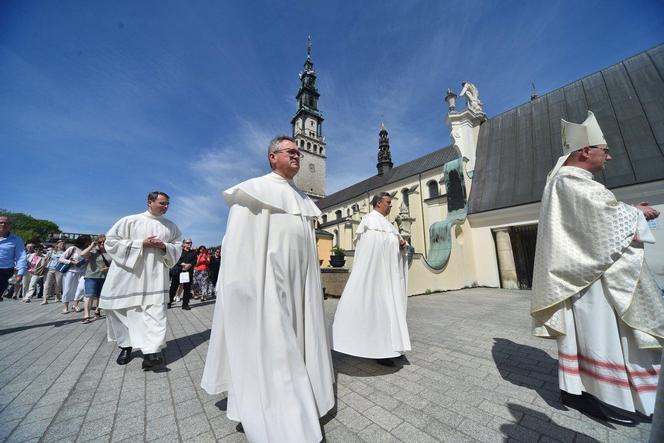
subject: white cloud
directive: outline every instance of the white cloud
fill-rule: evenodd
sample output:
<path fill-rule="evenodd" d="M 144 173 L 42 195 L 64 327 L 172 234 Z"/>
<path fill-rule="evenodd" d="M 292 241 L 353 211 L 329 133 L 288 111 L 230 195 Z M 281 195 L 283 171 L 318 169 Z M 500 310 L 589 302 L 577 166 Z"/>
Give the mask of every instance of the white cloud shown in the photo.
<path fill-rule="evenodd" d="M 180 178 L 177 185 L 180 190 L 179 194 L 173 198 L 170 215 L 186 236 L 191 237 L 195 244 L 215 245 L 220 243 L 225 227 L 228 210 L 222 196 L 224 190 L 250 178 L 262 175 L 269 171 L 267 160 L 267 147 L 270 139 L 278 132 L 272 128 L 265 128 L 250 120 L 242 120 L 236 133 L 227 136 L 205 149 L 186 165 L 188 172 L 185 177 Z M 184 178 L 187 184 L 182 183 L 181 178 Z"/>

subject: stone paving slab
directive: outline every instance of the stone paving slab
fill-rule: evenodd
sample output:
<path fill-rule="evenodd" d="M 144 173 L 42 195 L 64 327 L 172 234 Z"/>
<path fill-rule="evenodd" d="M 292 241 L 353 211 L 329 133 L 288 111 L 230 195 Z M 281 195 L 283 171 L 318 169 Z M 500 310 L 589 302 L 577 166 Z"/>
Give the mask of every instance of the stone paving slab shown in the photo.
<path fill-rule="evenodd" d="M 596 421 L 562 405 L 558 399 L 556 343 L 530 336 L 529 292 L 486 289 L 471 289 L 409 298 L 408 319 L 413 349 L 394 367 L 383 367 L 370 360 L 333 353 L 337 387 L 337 405 L 333 411 L 321 420 L 327 443 L 365 442 L 646 442 L 651 428 L 646 422 L 632 428 Z M 199 387 L 206 354 L 214 302 L 194 304 L 191 312 L 175 308 L 168 311 L 167 369 L 159 372 L 142 372 L 139 352 L 127 366 L 116 365 L 117 348 L 106 340 L 105 319 L 83 326 L 80 314 L 60 315 L 60 304 L 22 303 L 6 300 L 0 306 L 0 441 L 15 442 L 247 442 L 243 433 L 225 415 L 225 395 L 210 396 Z M 330 322 L 338 300 L 329 299 L 324 304 Z"/>

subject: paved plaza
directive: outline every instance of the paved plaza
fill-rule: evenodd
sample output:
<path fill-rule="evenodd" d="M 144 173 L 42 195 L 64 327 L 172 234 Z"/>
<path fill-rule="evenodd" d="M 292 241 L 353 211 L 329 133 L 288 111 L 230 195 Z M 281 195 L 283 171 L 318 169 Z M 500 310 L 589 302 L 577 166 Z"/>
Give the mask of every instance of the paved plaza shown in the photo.
<path fill-rule="evenodd" d="M 333 353 L 337 384 L 337 407 L 322 420 L 326 442 L 512 442 L 646 442 L 651 426 L 645 423 L 633 428 L 598 422 L 565 407 L 558 401 L 556 343 L 530 336 L 529 291 L 473 289 L 410 298 L 407 312 L 413 350 L 395 367 L 383 367 L 372 361 Z M 0 441 L 18 442 L 31 441 L 57 442 L 118 441 L 246 442 L 244 434 L 225 415 L 225 395 L 209 396 L 199 386 L 205 359 L 214 302 L 194 304 L 189 312 L 177 308 L 169 311 L 168 345 L 165 353 L 167 368 L 160 372 L 142 372 L 140 356 L 125 366 L 116 365 L 117 348 L 106 341 L 106 320 L 81 325 L 81 314 L 60 315 L 61 305 L 3 301 L 0 307 Z M 338 300 L 325 300 L 328 321 L 332 318 Z"/>

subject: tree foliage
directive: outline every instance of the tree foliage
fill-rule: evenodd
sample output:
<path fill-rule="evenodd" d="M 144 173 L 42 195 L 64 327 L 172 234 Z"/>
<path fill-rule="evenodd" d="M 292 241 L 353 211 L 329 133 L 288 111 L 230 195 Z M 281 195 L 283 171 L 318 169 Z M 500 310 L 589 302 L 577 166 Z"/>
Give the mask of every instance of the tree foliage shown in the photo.
<path fill-rule="evenodd" d="M 7 216 L 12 220 L 12 227 L 11 231 L 22 238 L 25 242 L 32 240 L 43 241 L 47 239 L 49 233 L 61 233 L 59 226 L 55 223 L 48 220 L 36 219 L 27 214 L 21 213 L 15 213 L 4 209 L 0 209 L 0 215 Z"/>

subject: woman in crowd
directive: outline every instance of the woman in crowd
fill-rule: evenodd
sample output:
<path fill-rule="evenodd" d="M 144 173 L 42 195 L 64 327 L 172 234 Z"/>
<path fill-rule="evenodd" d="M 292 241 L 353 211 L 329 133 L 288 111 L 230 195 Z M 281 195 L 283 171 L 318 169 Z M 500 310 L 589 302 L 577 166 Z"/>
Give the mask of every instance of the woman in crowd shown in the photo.
<path fill-rule="evenodd" d="M 215 289 L 217 282 L 220 269 L 221 261 L 220 255 L 221 251 L 219 248 L 214 250 L 214 254 L 210 261 L 209 270 L 209 277 L 211 282 L 213 286 L 213 293 Z"/>
<path fill-rule="evenodd" d="M 69 314 L 69 303 L 74 302 L 74 311 L 80 312 L 79 304 L 83 292 L 79 285 L 82 281 L 86 268 L 86 261 L 82 256 L 82 251 L 90 245 L 91 241 L 91 237 L 87 235 L 83 235 L 74 240 L 74 245 L 68 248 L 60 258 L 58 262 L 69 265 L 69 267 L 64 274 L 63 279 L 63 288 L 62 301 L 64 306 L 62 313 Z"/>
<path fill-rule="evenodd" d="M 27 256 L 27 268 L 22 280 L 23 286 L 23 302 L 30 303 L 33 295 L 38 295 L 43 284 L 44 275 L 46 274 L 47 266 L 47 259 L 43 252 L 44 248 L 42 244 L 37 243 L 34 247 L 35 252 Z"/>
<path fill-rule="evenodd" d="M 101 318 L 101 312 L 99 308 L 99 299 L 104 282 L 111 263 L 111 258 L 106 253 L 104 247 L 105 235 L 99 235 L 95 241 L 82 251 L 81 256 L 87 260 L 87 264 L 84 279 L 84 317 L 82 323 L 87 324 L 91 323 L 95 318 Z M 90 313 L 93 301 L 96 301 L 96 308 L 93 317 Z"/>
<path fill-rule="evenodd" d="M 56 301 L 60 301 L 62 294 L 62 280 L 63 274 L 55 269 L 56 265 L 59 261 L 59 259 L 64 254 L 65 248 L 65 244 L 63 240 L 58 240 L 54 248 L 47 256 L 48 260 L 48 269 L 44 285 L 44 295 L 42 304 L 47 304 L 50 296 L 53 296 Z"/>
<path fill-rule="evenodd" d="M 210 256 L 206 246 L 200 246 L 197 250 L 197 261 L 194 270 L 193 281 L 193 289 L 196 294 L 198 294 L 203 301 L 212 296 L 212 286 L 208 276 L 208 272 L 210 261 Z"/>

